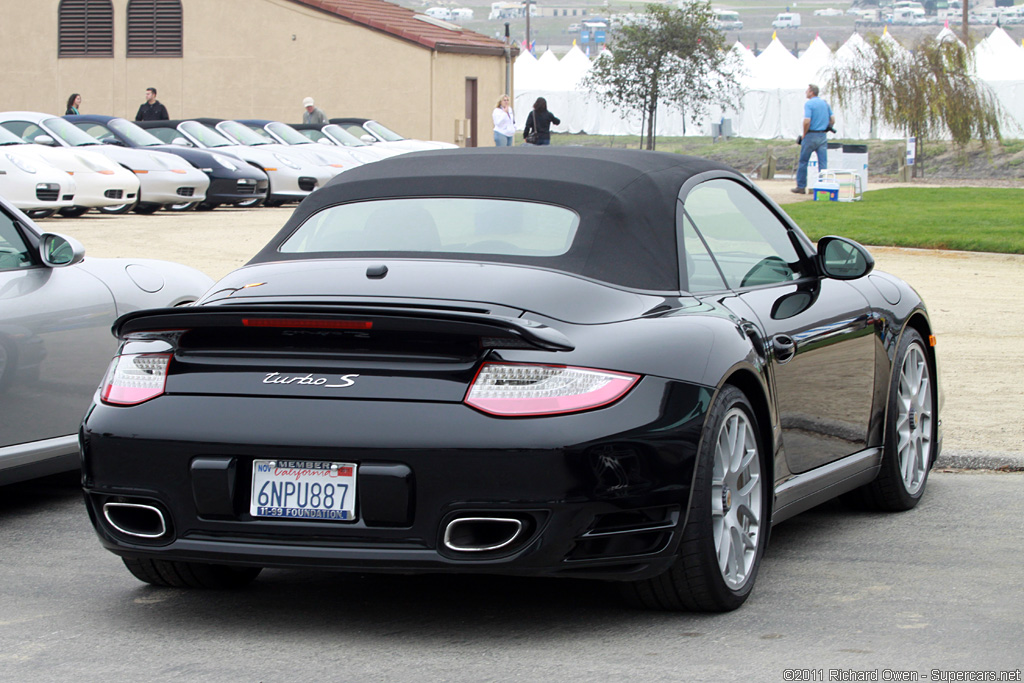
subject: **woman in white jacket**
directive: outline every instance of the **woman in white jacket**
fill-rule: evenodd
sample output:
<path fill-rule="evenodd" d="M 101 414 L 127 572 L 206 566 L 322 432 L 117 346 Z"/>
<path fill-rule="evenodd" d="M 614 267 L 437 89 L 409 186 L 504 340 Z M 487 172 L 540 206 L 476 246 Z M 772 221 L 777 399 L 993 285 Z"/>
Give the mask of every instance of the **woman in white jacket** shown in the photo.
<path fill-rule="evenodd" d="M 492 117 L 494 125 L 494 139 L 496 147 L 512 146 L 515 133 L 514 114 L 510 103 L 510 99 L 508 95 L 502 95 L 498 101 L 496 108 L 492 111 Z"/>

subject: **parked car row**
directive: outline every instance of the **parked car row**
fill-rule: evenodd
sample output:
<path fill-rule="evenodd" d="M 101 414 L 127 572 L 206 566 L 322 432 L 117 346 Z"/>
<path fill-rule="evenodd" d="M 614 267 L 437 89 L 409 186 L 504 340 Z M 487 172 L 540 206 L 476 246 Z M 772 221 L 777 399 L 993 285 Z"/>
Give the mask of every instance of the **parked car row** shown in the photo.
<path fill-rule="evenodd" d="M 132 122 L 119 117 L 99 115 L 55 116 L 37 112 L 0 112 L 0 195 L 37 220 L 57 213 L 72 218 L 95 208 L 103 213 L 151 213 L 163 208 L 168 210 L 213 209 L 221 205 L 247 206 L 276 205 L 299 200 L 343 171 L 401 153 L 456 145 L 406 139 L 372 119 L 336 119 L 324 126 L 301 124 L 297 128 L 281 122 L 259 119 L 237 121 L 207 118 L 171 121 Z"/>

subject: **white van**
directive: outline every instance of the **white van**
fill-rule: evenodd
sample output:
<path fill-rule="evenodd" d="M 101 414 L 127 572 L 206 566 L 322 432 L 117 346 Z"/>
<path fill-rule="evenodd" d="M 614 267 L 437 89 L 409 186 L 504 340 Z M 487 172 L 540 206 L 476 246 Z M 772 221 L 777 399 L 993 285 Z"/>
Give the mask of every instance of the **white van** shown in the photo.
<path fill-rule="evenodd" d="M 772 23 L 772 27 L 776 29 L 791 28 L 798 28 L 801 24 L 801 17 L 799 13 L 785 12 L 787 13 L 779 13 Z"/>
<path fill-rule="evenodd" d="M 907 25 L 919 25 L 928 23 L 928 18 L 924 10 L 913 7 L 905 7 L 893 10 L 892 19 L 892 24 Z"/>
<path fill-rule="evenodd" d="M 727 10 L 715 10 L 713 22 L 717 29 L 722 31 L 733 30 L 742 30 L 743 23 L 739 16 L 738 12 Z"/>

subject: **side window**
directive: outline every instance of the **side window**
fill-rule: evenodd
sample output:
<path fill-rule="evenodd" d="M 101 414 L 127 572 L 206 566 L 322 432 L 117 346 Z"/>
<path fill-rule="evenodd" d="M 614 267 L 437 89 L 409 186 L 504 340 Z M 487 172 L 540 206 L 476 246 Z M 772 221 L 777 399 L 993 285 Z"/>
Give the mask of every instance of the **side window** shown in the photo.
<path fill-rule="evenodd" d="M 799 255 L 791 240 L 788 229 L 760 200 L 745 187 L 731 180 L 715 179 L 699 185 L 686 196 L 684 205 L 685 211 L 702 237 L 722 272 L 730 288 L 741 288 L 792 281 L 802 277 Z"/>
<path fill-rule="evenodd" d="M 684 215 L 682 220 L 683 224 L 683 243 L 685 270 L 686 276 L 683 289 L 694 294 L 726 289 L 726 285 L 722 278 L 721 274 L 703 242 L 698 235 L 690 219 Z"/>
<path fill-rule="evenodd" d="M 183 135 L 173 128 L 147 128 L 147 130 L 169 144 L 174 141 L 175 138 L 185 136 Z"/>
<path fill-rule="evenodd" d="M 29 267 L 33 265 L 29 247 L 16 228 L 12 219 L 6 213 L 0 212 L 0 271 L 5 271 Z"/>
<path fill-rule="evenodd" d="M 35 124 L 24 121 L 12 120 L 2 124 L 6 129 L 22 138 L 26 142 L 33 143 L 36 136 L 47 134 Z"/>
<path fill-rule="evenodd" d="M 74 124 L 80 129 L 103 142 L 107 142 L 104 138 L 116 138 L 107 127 L 100 124 L 88 122 L 81 122 Z"/>

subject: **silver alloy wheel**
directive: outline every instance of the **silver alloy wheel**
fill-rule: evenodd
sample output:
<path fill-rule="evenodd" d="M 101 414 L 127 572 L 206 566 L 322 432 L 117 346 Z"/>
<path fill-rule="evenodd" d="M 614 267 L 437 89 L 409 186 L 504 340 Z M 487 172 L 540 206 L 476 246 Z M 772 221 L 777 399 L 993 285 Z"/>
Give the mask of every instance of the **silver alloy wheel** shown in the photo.
<path fill-rule="evenodd" d="M 134 203 L 123 203 L 125 204 L 98 207 L 98 211 L 105 214 L 118 215 L 126 213 L 130 210 Z"/>
<path fill-rule="evenodd" d="M 744 410 L 734 406 L 724 417 L 717 439 L 711 488 L 712 525 L 715 549 L 719 568 L 726 585 L 733 590 L 741 589 L 749 577 L 757 556 L 761 528 L 762 496 L 761 466 L 757 443 L 749 417 Z"/>
<path fill-rule="evenodd" d="M 905 489 L 911 495 L 916 495 L 924 484 L 930 463 L 932 448 L 932 427 L 933 411 L 930 372 L 926 355 L 918 343 L 911 343 L 902 361 L 897 392 L 897 407 L 896 426 L 898 442 L 896 447 L 900 471 Z"/>
<path fill-rule="evenodd" d="M 185 211 L 190 210 L 199 204 L 199 202 L 183 202 L 181 203 L 166 205 L 165 208 L 170 211 Z"/>

